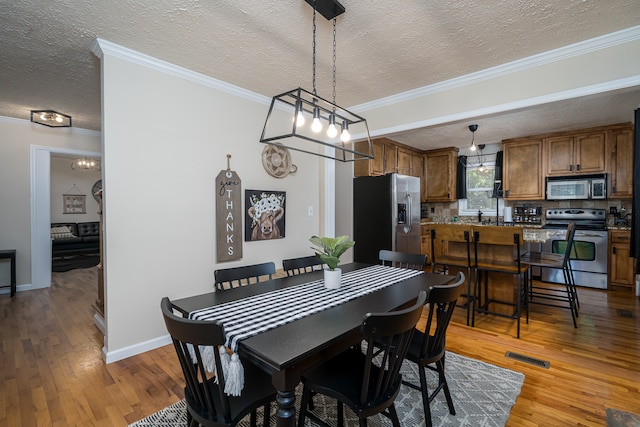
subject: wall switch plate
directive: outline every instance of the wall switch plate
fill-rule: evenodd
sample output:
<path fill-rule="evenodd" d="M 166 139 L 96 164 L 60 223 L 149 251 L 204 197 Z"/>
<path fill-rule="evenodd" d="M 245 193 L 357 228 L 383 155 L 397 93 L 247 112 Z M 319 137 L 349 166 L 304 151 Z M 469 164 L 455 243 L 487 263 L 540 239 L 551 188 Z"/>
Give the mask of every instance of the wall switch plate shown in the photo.
<path fill-rule="evenodd" d="M 314 213 L 313 206 L 309 206 L 308 209 L 308 216 L 311 217 L 312 217 Z"/>

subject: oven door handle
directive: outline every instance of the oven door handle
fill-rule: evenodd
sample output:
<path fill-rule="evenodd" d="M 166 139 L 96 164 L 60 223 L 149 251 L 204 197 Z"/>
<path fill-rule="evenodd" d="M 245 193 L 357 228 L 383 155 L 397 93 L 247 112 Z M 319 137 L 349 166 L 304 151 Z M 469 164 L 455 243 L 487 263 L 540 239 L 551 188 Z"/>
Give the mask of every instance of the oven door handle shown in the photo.
<path fill-rule="evenodd" d="M 592 233 L 584 232 L 578 233 L 576 230 L 575 237 L 588 237 L 599 238 L 603 238 L 608 237 L 605 235 Z"/>

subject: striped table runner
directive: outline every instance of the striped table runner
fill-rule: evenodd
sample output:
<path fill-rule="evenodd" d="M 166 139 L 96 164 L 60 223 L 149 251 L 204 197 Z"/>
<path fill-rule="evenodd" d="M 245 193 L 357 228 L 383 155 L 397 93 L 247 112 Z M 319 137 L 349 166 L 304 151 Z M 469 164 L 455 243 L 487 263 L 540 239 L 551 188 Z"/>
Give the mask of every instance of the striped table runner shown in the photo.
<path fill-rule="evenodd" d="M 239 341 L 288 323 L 338 305 L 418 275 L 423 274 L 422 271 L 395 268 L 387 266 L 376 265 L 342 274 L 341 288 L 336 290 L 324 288 L 324 280 L 318 280 L 234 301 L 191 312 L 188 318 L 196 320 L 221 320 L 224 326 L 226 337 L 225 346 L 236 352 Z"/>

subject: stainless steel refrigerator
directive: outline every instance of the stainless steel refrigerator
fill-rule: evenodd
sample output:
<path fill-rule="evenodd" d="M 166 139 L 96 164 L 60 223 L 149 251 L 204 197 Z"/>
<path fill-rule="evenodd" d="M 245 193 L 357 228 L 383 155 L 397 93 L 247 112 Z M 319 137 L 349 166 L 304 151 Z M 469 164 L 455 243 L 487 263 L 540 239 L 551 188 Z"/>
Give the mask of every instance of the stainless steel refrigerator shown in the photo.
<path fill-rule="evenodd" d="M 378 256 L 379 250 L 384 249 L 410 253 L 420 253 L 420 178 L 402 175 L 394 173 L 382 176 L 364 177 L 355 177 L 353 183 L 353 226 L 354 234 L 353 239 L 356 243 L 354 247 L 354 262 L 379 263 Z"/>

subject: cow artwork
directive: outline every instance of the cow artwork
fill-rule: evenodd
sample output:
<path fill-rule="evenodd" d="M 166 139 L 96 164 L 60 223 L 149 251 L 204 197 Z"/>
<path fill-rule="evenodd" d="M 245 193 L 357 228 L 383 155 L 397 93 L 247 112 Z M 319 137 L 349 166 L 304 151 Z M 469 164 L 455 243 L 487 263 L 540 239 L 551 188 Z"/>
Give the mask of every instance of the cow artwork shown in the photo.
<path fill-rule="evenodd" d="M 253 241 L 279 239 L 285 237 L 285 192 L 273 192 L 253 190 L 246 190 L 246 195 L 247 217 L 245 223 L 245 241 Z"/>

